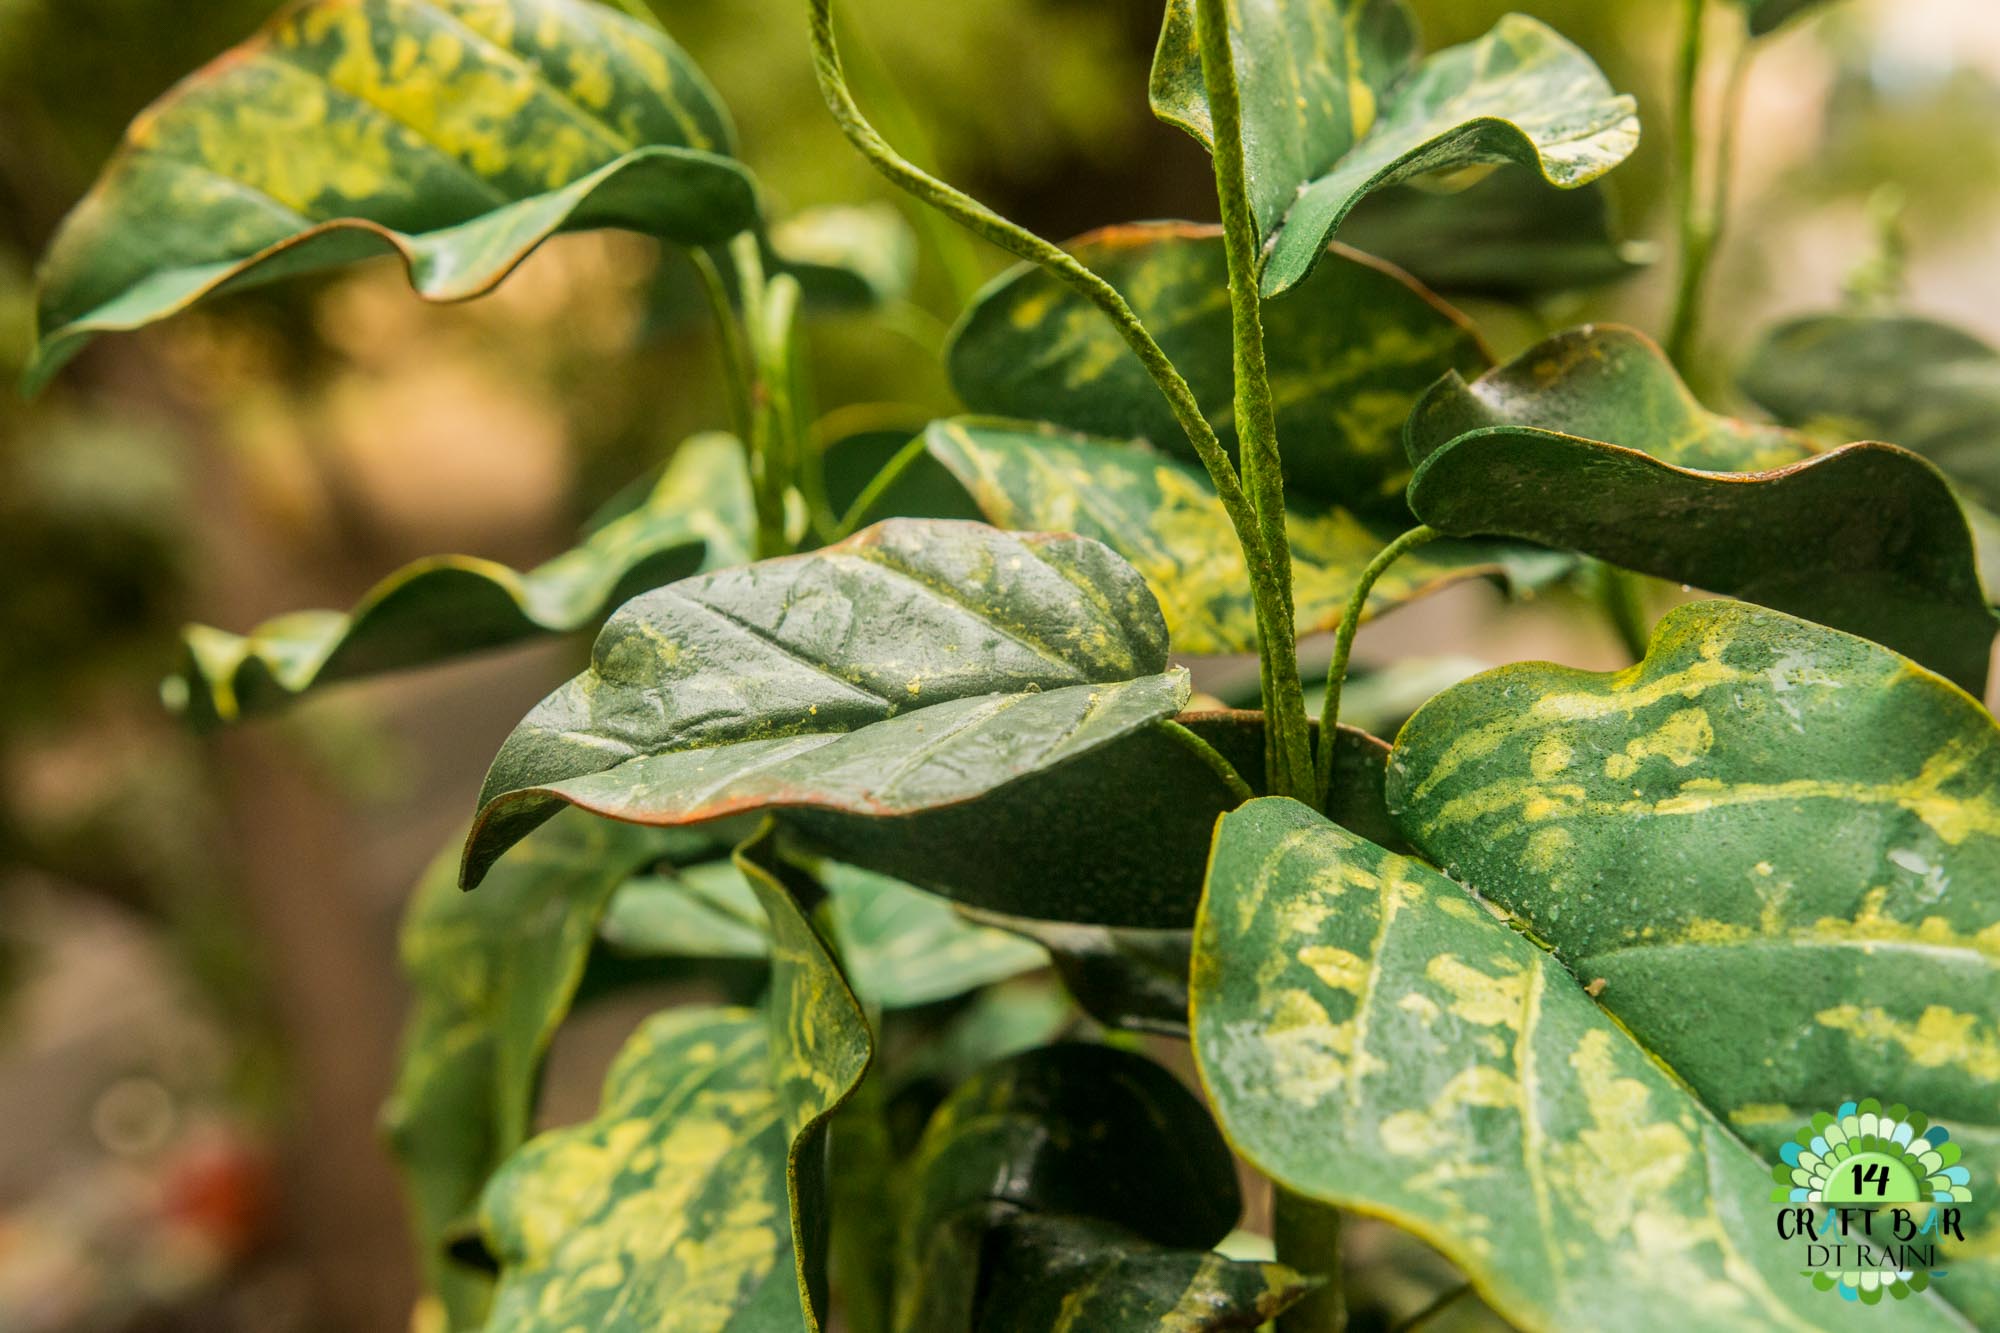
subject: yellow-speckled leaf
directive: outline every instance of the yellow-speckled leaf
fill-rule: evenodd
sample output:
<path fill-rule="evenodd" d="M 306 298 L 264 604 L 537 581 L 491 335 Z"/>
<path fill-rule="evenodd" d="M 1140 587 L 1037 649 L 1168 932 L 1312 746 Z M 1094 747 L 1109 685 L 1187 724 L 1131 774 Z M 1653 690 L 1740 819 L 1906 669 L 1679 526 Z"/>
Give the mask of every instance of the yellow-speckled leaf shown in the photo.
<path fill-rule="evenodd" d="M 1678 609 L 1661 622 L 1645 662 L 1607 676 L 1534 663 L 1501 669 L 1444 692 L 1409 721 L 1392 755 L 1388 796 L 1401 828 L 1427 856 L 1535 929 L 1582 978 L 1603 980 L 1601 1001 L 1752 1142 L 1772 1151 L 1814 1113 L 1863 1095 L 1906 1104 L 1945 1124 L 1987 1181 L 2000 1152 L 2000 729 L 1985 708 L 1941 678 L 1875 644 L 1759 608 L 1715 601 Z M 1967 1211 L 1967 1242 L 1936 1289 L 1986 1327 L 2000 1317 L 2000 1212 L 1991 1189 L 1977 1189 Z"/>
<path fill-rule="evenodd" d="M 188 307 L 211 293 L 389 253 L 401 255 L 416 291 L 433 300 L 463 299 L 490 289 L 547 237 L 561 230 L 618 225 L 690 245 L 716 243 L 757 223 L 756 190 L 734 160 L 728 118 L 704 79 L 678 47 L 654 28 L 591 0 L 309 0 L 289 7 L 255 36 L 184 81 L 135 119 L 115 160 L 57 233 L 41 272 L 40 347 L 27 377 L 38 384 L 97 332 L 136 328 Z"/>
<path fill-rule="evenodd" d="M 925 435 L 926 449 L 960 483 L 989 522 L 1007 529 L 1072 531 L 1110 546 L 1141 572 L 1161 604 L 1175 652 L 1197 654 L 1255 652 L 1258 638 L 1246 567 L 1223 507 L 1200 468 L 1139 445 L 1089 438 L 1030 423 L 966 418 L 932 423 Z M 1336 628 L 1361 571 L 1404 524 L 1361 518 L 1337 506 L 1301 501 L 1289 515 L 1297 621 L 1302 634 Z M 1530 587 L 1549 582 L 1572 565 L 1571 557 L 1514 543 L 1453 541 L 1433 543 L 1400 560 L 1376 584 L 1366 609 L 1373 616 L 1465 578 L 1482 577 Z"/>
<path fill-rule="evenodd" d="M 537 636 L 585 630 L 631 596 L 703 569 L 730 565 L 749 559 L 755 515 L 742 446 L 731 437 L 713 433 L 687 440 L 641 504 L 591 532 L 579 546 L 526 573 L 470 556 L 431 557 L 403 568 L 374 586 L 352 612 L 302 611 L 279 617 L 242 636 L 200 625 L 184 630 L 184 665 L 162 691 L 197 727 L 214 726 L 275 708 L 317 687 L 369 674 L 423 665 Z"/>
<path fill-rule="evenodd" d="M 1931 1294 L 1867 1309 L 1815 1290 L 1773 1228 L 1769 1170 L 1596 1004 L 1558 962 L 1427 865 L 1386 853 L 1295 802 L 1265 798 L 1226 816 L 1220 824 L 1196 940 L 1193 1018 L 1196 1065 L 1222 1126 L 1239 1153 L 1282 1184 L 1312 1198 L 1388 1218 L 1430 1241 L 1463 1269 L 1484 1299 L 1519 1328 L 1539 1330 L 1618 1329 L 1626 1333 L 1832 1329 L 1963 1330 L 1964 1324 Z"/>
<path fill-rule="evenodd" d="M 1414 177 L 1483 163 L 1517 162 L 1561 188 L 1587 184 L 1620 163 L 1638 143 L 1639 125 L 1633 98 L 1617 95 L 1588 56 L 1540 21 L 1518 14 L 1505 16 L 1486 37 L 1416 60 L 1416 27 L 1402 0 L 1231 0 L 1227 7 L 1233 60 L 1242 94 L 1244 170 L 1257 223 L 1265 236 L 1262 286 L 1266 297 L 1285 292 L 1309 274 L 1347 213 L 1369 191 Z M 1170 0 L 1152 72 L 1154 114 L 1213 148 L 1213 132 L 1196 38 L 1195 0 Z"/>

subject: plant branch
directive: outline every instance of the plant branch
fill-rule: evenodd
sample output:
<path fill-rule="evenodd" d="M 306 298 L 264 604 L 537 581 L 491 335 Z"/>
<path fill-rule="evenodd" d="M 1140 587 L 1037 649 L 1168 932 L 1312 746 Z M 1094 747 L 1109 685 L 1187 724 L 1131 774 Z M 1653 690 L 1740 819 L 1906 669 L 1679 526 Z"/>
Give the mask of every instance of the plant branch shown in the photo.
<path fill-rule="evenodd" d="M 1354 642 L 1370 593 L 1383 574 L 1402 556 L 1444 535 L 1435 529 L 1422 524 L 1402 534 L 1379 552 L 1363 571 L 1351 593 L 1336 635 L 1334 654 L 1329 668 L 1320 728 L 1315 787 L 1318 808 L 1324 809 L 1330 790 L 1342 692 Z"/>
<path fill-rule="evenodd" d="M 1676 166 L 1674 187 L 1680 244 L 1680 268 L 1665 344 L 1669 358 L 1685 372 L 1698 332 L 1701 299 L 1716 241 L 1715 219 L 1704 211 L 1699 134 L 1700 80 L 1704 56 L 1706 0 L 1682 0 L 1683 28 L 1677 63 L 1674 144 Z"/>
<path fill-rule="evenodd" d="M 1247 802 L 1256 798 L 1256 794 L 1234 766 L 1215 748 L 1186 726 L 1170 719 L 1162 723 L 1165 733 L 1210 768 L 1239 802 Z"/>
<path fill-rule="evenodd" d="M 1324 1283 L 1277 1317 L 1277 1333 L 1342 1333 L 1348 1323 L 1344 1285 L 1340 1264 L 1341 1216 L 1336 1208 L 1297 1194 L 1273 1182 L 1273 1236 L 1277 1259 L 1303 1274 L 1324 1279 Z"/>

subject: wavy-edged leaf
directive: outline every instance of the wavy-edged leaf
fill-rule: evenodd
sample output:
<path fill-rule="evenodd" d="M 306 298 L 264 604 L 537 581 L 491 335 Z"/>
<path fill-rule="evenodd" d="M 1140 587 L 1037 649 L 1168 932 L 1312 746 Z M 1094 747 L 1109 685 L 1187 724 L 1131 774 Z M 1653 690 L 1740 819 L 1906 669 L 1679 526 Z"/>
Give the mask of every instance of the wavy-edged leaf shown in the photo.
<path fill-rule="evenodd" d="M 1815 1112 L 1877 1091 L 1950 1125 L 1953 1136 L 2000 1155 L 2000 730 L 1982 705 L 1938 677 L 1876 644 L 1741 603 L 1697 603 L 1663 619 L 1643 664 L 1606 676 L 1535 663 L 1499 669 L 1446 692 L 1412 718 L 1394 749 L 1388 793 L 1399 823 L 1428 856 L 1544 936 L 1579 977 L 1605 980 L 1600 1001 L 1752 1140 L 1772 1149 Z M 1982 1231 L 1938 1290 L 1980 1318 L 2000 1313 L 2000 1214 L 1988 1192 L 1967 1209 Z"/>
<path fill-rule="evenodd" d="M 1255 652 L 1258 640 L 1248 574 L 1233 528 L 1201 469 L 1143 446 L 1076 435 L 1026 422 L 962 418 L 933 423 L 924 435 L 926 450 L 963 486 L 988 522 L 1007 529 L 1072 531 L 1105 543 L 1137 569 L 1158 597 L 1176 652 L 1203 654 Z M 1366 519 L 1339 507 L 1308 502 L 1294 506 L 1288 517 L 1297 621 L 1301 634 L 1335 629 L 1364 568 L 1408 523 Z M 1366 612 L 1374 616 L 1458 581 L 1479 577 L 1532 588 L 1570 568 L 1572 558 L 1540 549 L 1490 542 L 1435 542 L 1398 561 L 1374 586 Z"/>
<path fill-rule="evenodd" d="M 2000 503 L 2000 352 L 1965 330 L 1916 316 L 1826 314 L 1788 321 L 1767 333 L 1749 355 L 1738 377 L 1742 391 L 1779 419 L 1793 426 L 1837 431 L 1842 439 L 1869 438 L 1890 441 L 1930 458 L 1966 492 L 1988 506 Z"/>
<path fill-rule="evenodd" d="M 444 1304 L 452 1329 L 478 1328 L 491 1285 L 485 1275 L 457 1263 L 446 1254 L 447 1239 L 473 1208 L 488 1177 L 527 1137 L 543 1057 L 576 992 L 605 903 L 625 877 L 663 853 L 667 834 L 568 814 L 534 833 L 476 895 L 458 889 L 455 848 L 432 864 L 415 890 L 402 931 L 401 957 L 417 994 L 394 1091 L 383 1115 L 388 1141 L 401 1162 L 427 1284 Z"/>
<path fill-rule="evenodd" d="M 1483 38 L 1416 60 L 1416 28 L 1401 0 L 1243 0 L 1228 7 L 1231 45 L 1242 97 L 1244 166 L 1253 212 L 1265 238 L 1261 289 L 1268 298 L 1290 290 L 1310 272 L 1348 212 L 1367 192 L 1418 176 L 1485 163 L 1519 163 L 1560 188 L 1586 185 L 1625 159 L 1639 141 L 1635 100 L 1617 94 L 1587 55 L 1537 19 L 1508 14 Z M 1215 150 L 1194 24 L 1196 0 L 1170 0 L 1150 79 L 1154 114 Z"/>
<path fill-rule="evenodd" d="M 1383 191 L 1361 201 L 1340 230 L 1348 244 L 1392 262 L 1435 290 L 1520 301 L 1609 283 L 1635 275 L 1653 262 L 1656 246 L 1623 238 L 1610 193 L 1601 183 L 1565 190 L 1549 186 L 1536 172 L 1504 167 L 1458 192 L 1415 185 Z"/>
<path fill-rule="evenodd" d="M 590 671 L 552 693 L 509 736 L 488 775 L 466 857 L 465 882 L 475 883 L 501 851 L 564 802 L 637 823 L 687 824 L 761 808 L 814 808 L 882 817 L 964 802 L 1018 778 L 1061 764 L 1177 711 L 1188 695 L 1185 672 L 1168 670 L 1165 625 L 1144 582 L 1103 545 L 1072 536 L 1011 535 L 970 523 L 896 520 L 876 525 L 830 548 L 687 579 L 628 602 L 599 634 Z"/>
<path fill-rule="evenodd" d="M 640 505 L 596 528 L 575 548 L 524 574 L 492 561 L 466 556 L 430 557 L 407 566 L 372 587 L 350 614 L 318 609 L 280 616 L 241 636 L 197 624 L 184 630 L 184 664 L 162 693 L 198 727 L 214 726 L 272 710 L 315 688 L 366 675 L 420 666 L 534 637 L 586 629 L 630 596 L 705 568 L 748 560 L 755 515 L 742 446 L 727 435 L 707 434 L 686 440 Z"/>
<path fill-rule="evenodd" d="M 1996 625 L 1981 587 L 1972 535 L 1950 487 L 1932 464 L 1896 446 L 1864 442 L 1812 458 L 1806 440 L 1790 431 L 1717 417 L 1698 405 L 1653 344 L 1631 330 L 1586 327 L 1557 336 L 1472 385 L 1452 378 L 1439 384 L 1411 417 L 1407 444 L 1418 465 L 1408 494 L 1420 519 L 1452 535 L 1504 535 L 1569 548 L 1641 572 L 1750 600 L 1886 643 L 1975 691 L 1983 690 Z"/>
<path fill-rule="evenodd" d="M 1945 1308 L 1925 1296 L 1857 1313 L 1799 1276 L 1796 1255 L 1772 1239 L 1767 1169 L 1586 995 L 1562 966 L 1429 866 L 1386 853 L 1291 800 L 1261 799 L 1221 821 L 1197 938 L 1193 1011 L 1196 1066 L 1226 1134 L 1241 1155 L 1296 1193 L 1386 1218 L 1428 1240 L 1463 1269 L 1483 1298 L 1515 1325 L 1526 1329 L 1744 1330 L 1890 1326 L 1917 1330 L 1963 1327 Z"/>
<path fill-rule="evenodd" d="M 1197 1100 L 1164 1069 L 1138 1055 L 1110 1048 L 1067 1044 L 1030 1051 L 985 1069 L 955 1090 L 934 1114 L 912 1161 L 899 1250 L 895 1327 L 909 1333 L 1056 1327 L 1031 1313 L 1073 1300 L 1120 1321 L 1068 1325 L 1113 1330 L 1167 1327 L 1160 1302 L 1190 1329 L 1253 1327 L 1273 1311 L 1257 1314 L 1262 1299 L 1281 1305 L 1304 1289 L 1296 1275 L 1270 1264 L 1236 1267 L 1205 1250 L 1228 1234 L 1242 1205 L 1229 1152 Z M 1232 1322 L 1200 1321 L 1204 1313 L 1235 1316 Z M 1184 1280 L 1178 1292 L 1161 1280 L 1178 1275 Z M 1151 1312 L 1154 1322 L 1124 1322 Z"/>
<path fill-rule="evenodd" d="M 1272 305 L 1264 314 L 1271 386 L 1290 490 L 1356 507 L 1396 509 L 1409 470 L 1399 448 L 1399 429 L 1413 404 L 1437 377 L 1454 370 L 1476 374 L 1492 361 L 1470 322 L 1401 272 L 1346 247 L 1336 247 L 1295 301 Z M 1145 441 L 1194 462 L 1196 457 L 1150 375 L 1099 310 L 1039 268 L 1024 265 L 998 278 L 971 304 L 951 338 L 947 356 L 954 388 L 974 412 L 1053 423 L 1088 434 Z M 1094 231 L 1067 244 L 1071 253 L 1117 287 L 1181 370 L 1224 442 L 1233 448 L 1233 353 L 1225 255 L 1218 227 L 1179 223 L 1140 223 Z"/>
<path fill-rule="evenodd" d="M 417 293 L 431 300 L 463 299 L 487 291 L 556 231 L 617 225 L 690 245 L 717 243 L 757 223 L 756 187 L 730 154 L 733 136 L 725 111 L 686 54 L 656 29 L 589 0 L 312 0 L 285 10 L 255 36 L 185 80 L 134 120 L 117 155 L 56 236 L 40 273 L 40 347 L 28 378 L 39 384 L 96 332 L 140 328 L 222 290 L 323 269 L 381 253 L 400 254 Z"/>

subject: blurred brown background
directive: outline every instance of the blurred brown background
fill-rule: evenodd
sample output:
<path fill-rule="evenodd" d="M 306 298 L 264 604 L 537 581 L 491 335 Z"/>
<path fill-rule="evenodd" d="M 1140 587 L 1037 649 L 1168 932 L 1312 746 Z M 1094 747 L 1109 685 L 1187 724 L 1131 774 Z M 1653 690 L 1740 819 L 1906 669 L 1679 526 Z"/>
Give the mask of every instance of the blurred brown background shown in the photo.
<path fill-rule="evenodd" d="M 0 1330 L 388 1330 L 404 1326 L 414 1288 L 396 1185 L 375 1134 L 404 1010 L 393 937 L 407 886 L 467 814 L 487 757 L 520 714 L 577 663 L 582 644 L 557 644 L 333 691 L 282 717 L 202 740 L 181 732 L 155 696 L 183 620 L 240 630 L 293 607 L 346 607 L 380 575 L 420 554 L 461 550 L 527 566 L 564 547 L 582 516 L 689 433 L 727 420 L 711 343 L 676 294 L 685 275 L 649 241 L 593 234 L 553 242 L 490 300 L 454 309 L 419 304 L 390 263 L 227 300 L 142 335 L 104 339 L 36 403 L 0 398 L 0 1127 Z M 1747 86 L 1733 221 L 1717 273 L 1701 382 L 1724 407 L 1732 353 L 1774 317 L 1830 305 L 1891 234 L 1907 254 L 1907 306 L 1999 338 L 2000 12 L 1981 0 L 1854 0 L 1767 43 Z M 1215 216 L 1205 161 L 1191 143 L 1149 119 L 1144 88 L 1160 0 L 850 0 L 852 23 L 945 175 L 1047 236 L 1135 218 Z M 269 15 L 268 0 L 0 0 L 0 379 L 16 374 L 31 341 L 31 263 L 136 110 Z M 798 0 L 659 0 L 660 13 L 735 109 L 745 155 L 781 207 L 893 198 L 836 134 L 813 89 Z M 1631 231 L 1666 240 L 1667 74 L 1679 4 L 1669 0 L 1416 0 L 1432 47 L 1478 36 L 1506 8 L 1527 9 L 1578 41 L 1643 105 L 1646 145 L 1611 178 Z M 936 353 L 968 280 L 999 269 L 999 256 L 977 248 L 968 273 L 927 245 L 910 309 L 814 326 L 814 374 L 821 406 L 887 401 L 951 410 Z M 1617 647 L 1554 604 L 1504 610 L 1486 590 L 1465 589 L 1397 615 L 1363 635 L 1364 658 L 1410 651 L 1615 662 Z M 1635 282 L 1533 312 L 1474 310 L 1503 355 L 1557 324 L 1610 316 L 1657 330 L 1670 263 Z M 551 1099 L 586 1106 L 617 1022 L 587 1024 L 559 1061 Z"/>

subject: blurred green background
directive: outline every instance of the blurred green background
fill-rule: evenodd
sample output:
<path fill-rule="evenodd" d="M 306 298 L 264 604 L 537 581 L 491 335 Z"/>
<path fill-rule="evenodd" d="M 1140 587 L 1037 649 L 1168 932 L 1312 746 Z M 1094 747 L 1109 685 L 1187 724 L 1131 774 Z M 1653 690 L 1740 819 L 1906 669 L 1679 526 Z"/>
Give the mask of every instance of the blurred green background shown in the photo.
<path fill-rule="evenodd" d="M 389 263 L 236 297 L 140 335 L 104 339 L 33 404 L 0 398 L 0 1125 L 0 1329 L 53 1330 L 377 1330 L 403 1327 L 414 1288 L 395 1182 L 375 1136 L 405 1001 L 395 964 L 395 922 L 414 874 L 468 811 L 487 757 L 522 711 L 573 667 L 581 644 L 550 645 L 331 692 L 284 717 L 198 740 L 173 724 L 155 694 L 188 619 L 239 630 L 297 606 L 346 606 L 379 576 L 416 555 L 461 550 L 525 566 L 562 549 L 581 518 L 689 433 L 727 421 L 715 356 L 675 262 L 639 238 L 590 234 L 553 242 L 490 300 L 452 309 L 421 305 Z M 2000 339 L 2000 12 L 1984 0 L 1852 0 L 1763 44 L 1744 90 L 1732 206 L 1696 380 L 1726 407 L 1730 358 L 1775 317 L 1834 305 L 1853 286 Z M 1052 238 L 1137 218 L 1214 218 L 1205 157 L 1148 115 L 1144 88 L 1160 0 L 850 0 L 857 82 L 893 138 L 1005 213 Z M 33 260 L 143 104 L 269 16 L 266 0 L 0 0 L 0 379 L 15 376 L 30 346 Z M 1643 108 L 1645 144 L 1611 179 L 1629 232 L 1662 241 L 1665 262 L 1633 281 L 1530 311 L 1472 307 L 1502 355 L 1557 325 L 1608 317 L 1657 331 L 1670 275 L 1668 79 L 1678 0 L 1415 0 L 1431 47 L 1476 37 L 1507 9 L 1526 9 L 1581 43 Z M 747 158 L 783 212 L 815 203 L 902 203 L 845 147 L 814 91 L 798 0 L 657 0 L 660 14 L 733 106 Z M 953 408 L 936 353 L 969 288 L 1002 266 L 998 254 L 920 226 L 918 285 L 906 309 L 815 323 L 812 369 L 820 407 L 900 403 L 914 420 Z M 1411 651 L 1615 661 L 1615 646 L 1548 607 L 1508 610 L 1468 588 L 1370 627 L 1362 657 Z M 589 1105 L 603 1052 L 623 1033 L 618 1015 L 585 1019 L 556 1055 L 549 1114 Z"/>

